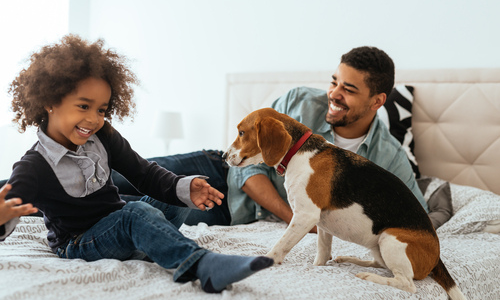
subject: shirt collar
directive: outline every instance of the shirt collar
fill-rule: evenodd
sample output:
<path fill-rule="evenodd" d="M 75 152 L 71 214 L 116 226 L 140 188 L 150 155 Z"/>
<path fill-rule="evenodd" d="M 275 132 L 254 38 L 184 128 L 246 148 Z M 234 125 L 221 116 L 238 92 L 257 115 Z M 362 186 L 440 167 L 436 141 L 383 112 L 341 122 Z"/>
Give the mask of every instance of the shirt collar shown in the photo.
<path fill-rule="evenodd" d="M 318 133 L 322 134 L 330 132 L 332 129 L 331 125 L 325 121 L 323 123 L 317 130 Z"/>
<path fill-rule="evenodd" d="M 370 126 L 368 133 L 365 138 L 361 143 L 358 149 L 362 146 L 361 145 L 365 145 L 367 150 L 369 148 L 374 135 L 376 130 L 376 128 L 380 126 L 381 121 L 377 114 L 376 114 Z M 332 133 L 333 137 L 333 142 L 335 145 L 335 136 L 336 136 L 335 132 L 331 126 L 331 125 L 325 122 L 325 123 L 329 129 Z M 323 127 L 320 129 L 323 130 Z"/>
<path fill-rule="evenodd" d="M 367 135 L 365 139 L 365 140 L 361 143 L 366 145 L 367 149 L 369 148 L 372 140 L 378 127 L 380 127 L 381 120 L 380 119 L 378 116 L 378 114 L 376 114 L 370 126 L 370 128 Z"/>
<path fill-rule="evenodd" d="M 82 146 L 78 146 L 76 152 L 70 150 L 66 148 L 51 138 L 47 135 L 40 129 L 36 132 L 39 140 L 39 145 L 44 148 L 48 158 L 56 165 L 58 164 L 62 157 L 64 157 L 67 153 L 71 153 L 76 155 L 82 152 L 82 147 L 84 148 L 85 145 L 90 143 L 94 143 L 95 136 L 93 135 L 88 138 L 86 144 Z"/>

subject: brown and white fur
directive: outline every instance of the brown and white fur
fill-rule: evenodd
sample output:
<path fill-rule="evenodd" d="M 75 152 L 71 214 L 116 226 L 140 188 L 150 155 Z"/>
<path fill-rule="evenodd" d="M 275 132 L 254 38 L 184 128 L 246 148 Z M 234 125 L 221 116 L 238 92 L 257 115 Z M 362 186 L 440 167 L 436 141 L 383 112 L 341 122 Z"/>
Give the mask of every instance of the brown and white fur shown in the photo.
<path fill-rule="evenodd" d="M 384 267 L 390 269 L 395 277 L 389 278 L 367 272 L 356 274 L 359 278 L 395 287 L 413 293 L 417 292 L 413 279 L 422 280 L 430 274 L 446 291 L 451 299 L 466 299 L 441 261 L 439 240 L 428 216 L 414 195 L 401 180 L 389 172 L 357 154 L 341 149 L 326 141 L 322 136 L 314 134 L 308 139 L 291 159 L 285 174 L 285 185 L 290 205 L 293 211 L 293 218 L 282 237 L 267 255 L 280 264 L 293 247 L 316 225 L 318 229 L 318 247 L 314 265 L 325 265 L 331 258 L 332 235 L 347 241 L 354 242 L 371 250 L 374 261 L 364 261 L 354 257 L 336 257 L 335 262 L 347 262 L 369 267 Z M 309 128 L 288 116 L 277 112 L 269 107 L 252 112 L 237 125 L 239 135 L 224 155 L 227 162 L 232 166 L 242 167 L 263 162 L 267 165 L 277 167 L 287 152 Z"/>

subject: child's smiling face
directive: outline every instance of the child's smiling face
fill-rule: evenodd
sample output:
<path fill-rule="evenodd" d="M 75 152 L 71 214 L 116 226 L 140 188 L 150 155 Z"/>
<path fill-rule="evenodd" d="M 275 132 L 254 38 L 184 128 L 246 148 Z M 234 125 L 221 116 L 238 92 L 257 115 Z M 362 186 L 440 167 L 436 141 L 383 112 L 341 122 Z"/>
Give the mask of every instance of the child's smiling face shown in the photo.
<path fill-rule="evenodd" d="M 46 108 L 48 112 L 48 123 L 46 133 L 48 136 L 68 149 L 75 151 L 78 145 L 84 145 L 90 136 L 102 128 L 104 124 L 105 113 L 109 105 L 111 94 L 111 89 L 109 84 L 104 80 L 91 77 L 79 82 L 75 91 L 65 96 L 59 105 Z"/>

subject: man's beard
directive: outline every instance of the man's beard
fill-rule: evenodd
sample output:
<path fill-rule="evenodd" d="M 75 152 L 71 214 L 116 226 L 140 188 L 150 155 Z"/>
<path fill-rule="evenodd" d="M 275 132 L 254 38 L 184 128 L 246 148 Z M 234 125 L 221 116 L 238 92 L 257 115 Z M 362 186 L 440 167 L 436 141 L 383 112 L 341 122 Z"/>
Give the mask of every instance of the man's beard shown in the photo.
<path fill-rule="evenodd" d="M 342 119 L 334 121 L 329 121 L 327 120 L 325 121 L 333 127 L 343 127 L 348 125 L 349 124 L 350 124 L 347 119 L 347 116 L 344 116 Z"/>
<path fill-rule="evenodd" d="M 325 121 L 333 127 L 344 127 L 354 123 L 363 117 L 367 114 L 370 108 L 369 107 L 365 107 L 362 111 L 350 116 L 346 113 L 341 119 L 337 120 L 333 120 L 329 121 L 328 114 L 326 115 L 325 120 Z"/>

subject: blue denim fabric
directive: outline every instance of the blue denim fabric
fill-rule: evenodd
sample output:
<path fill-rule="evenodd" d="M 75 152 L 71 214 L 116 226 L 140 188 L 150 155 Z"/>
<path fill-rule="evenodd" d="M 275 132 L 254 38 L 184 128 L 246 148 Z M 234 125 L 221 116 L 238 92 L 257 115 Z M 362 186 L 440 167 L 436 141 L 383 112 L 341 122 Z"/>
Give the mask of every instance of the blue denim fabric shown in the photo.
<path fill-rule="evenodd" d="M 79 258 L 89 262 L 105 258 L 123 260 L 142 258 L 147 257 L 161 266 L 168 269 L 176 269 L 174 273 L 174 281 L 181 280 L 194 280 L 195 278 L 192 272 L 186 272 L 205 254 L 210 251 L 200 247 L 193 241 L 183 236 L 178 230 L 191 209 L 173 206 L 157 201 L 149 197 L 144 197 L 139 201 L 129 202 L 121 209 L 112 213 L 101 220 L 83 234 L 71 239 L 67 245 L 58 249 L 57 253 L 59 257 L 72 259 Z"/>
<path fill-rule="evenodd" d="M 228 188 L 226 180 L 228 167 L 222 159 L 223 151 L 213 150 L 205 150 L 182 154 L 167 156 L 148 158 L 149 161 L 155 161 L 159 165 L 176 174 L 189 176 L 192 175 L 203 175 L 208 176 L 207 182 L 225 195 L 220 206 L 216 206 L 212 209 L 208 211 L 204 211 L 193 209 L 191 210 L 184 223 L 188 225 L 196 225 L 200 222 L 204 222 L 208 225 L 229 225 L 231 222 L 231 217 L 228 206 L 227 200 Z M 120 175 L 113 171 L 112 176 L 113 182 L 119 189 L 122 199 L 126 201 L 135 200 L 139 199 L 138 195 L 141 195 L 129 182 Z"/>

